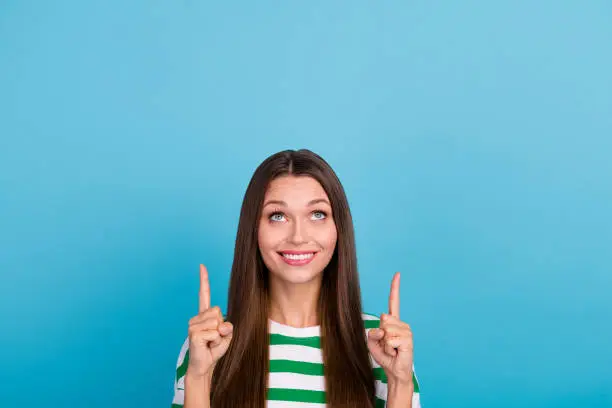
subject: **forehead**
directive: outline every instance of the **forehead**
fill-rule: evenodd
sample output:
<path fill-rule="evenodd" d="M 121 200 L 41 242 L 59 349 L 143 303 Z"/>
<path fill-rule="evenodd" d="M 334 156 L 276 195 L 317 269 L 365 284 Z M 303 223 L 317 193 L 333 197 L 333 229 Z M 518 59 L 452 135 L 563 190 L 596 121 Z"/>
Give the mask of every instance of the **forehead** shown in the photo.
<path fill-rule="evenodd" d="M 268 186 L 265 196 L 265 200 L 278 200 L 287 202 L 290 205 L 305 205 L 311 200 L 323 198 L 329 200 L 328 196 L 319 182 L 314 178 L 307 176 L 284 176 L 274 179 Z"/>

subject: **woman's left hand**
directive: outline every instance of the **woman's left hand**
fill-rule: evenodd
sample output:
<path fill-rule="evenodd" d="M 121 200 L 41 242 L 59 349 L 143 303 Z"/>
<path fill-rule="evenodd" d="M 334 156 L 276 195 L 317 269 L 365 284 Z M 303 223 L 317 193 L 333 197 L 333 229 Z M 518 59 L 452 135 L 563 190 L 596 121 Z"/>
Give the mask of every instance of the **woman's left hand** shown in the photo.
<path fill-rule="evenodd" d="M 413 337 L 411 329 L 409 325 L 401 321 L 399 317 L 400 301 L 399 289 L 400 285 L 400 275 L 398 271 L 394 276 L 392 281 L 389 302 L 389 314 L 381 314 L 381 321 L 379 329 L 371 329 L 368 334 L 368 347 L 374 359 L 384 370 L 390 384 L 411 386 L 413 374 Z"/>

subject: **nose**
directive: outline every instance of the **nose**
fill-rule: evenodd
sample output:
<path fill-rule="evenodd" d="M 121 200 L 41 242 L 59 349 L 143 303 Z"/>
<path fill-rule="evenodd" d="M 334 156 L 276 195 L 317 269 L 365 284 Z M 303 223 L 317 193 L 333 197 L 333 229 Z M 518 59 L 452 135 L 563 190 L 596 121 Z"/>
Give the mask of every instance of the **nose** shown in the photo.
<path fill-rule="evenodd" d="M 297 246 L 301 244 L 307 242 L 307 229 L 300 220 L 297 220 L 293 223 L 288 240 L 292 244 Z"/>

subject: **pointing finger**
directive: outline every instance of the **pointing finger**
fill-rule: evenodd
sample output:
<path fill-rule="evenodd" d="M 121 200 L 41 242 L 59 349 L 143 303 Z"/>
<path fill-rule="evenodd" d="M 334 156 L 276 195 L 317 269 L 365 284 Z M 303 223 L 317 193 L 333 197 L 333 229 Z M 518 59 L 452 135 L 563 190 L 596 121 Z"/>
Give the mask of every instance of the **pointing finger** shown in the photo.
<path fill-rule="evenodd" d="M 200 279 L 199 302 L 199 313 L 203 312 L 210 308 L 211 301 L 210 300 L 210 288 L 207 269 L 203 264 L 200 264 Z"/>
<path fill-rule="evenodd" d="M 400 273 L 396 272 L 394 276 L 391 284 L 391 288 L 389 300 L 389 314 L 394 317 L 399 318 L 400 312 L 400 294 L 399 290 L 400 286 Z"/>

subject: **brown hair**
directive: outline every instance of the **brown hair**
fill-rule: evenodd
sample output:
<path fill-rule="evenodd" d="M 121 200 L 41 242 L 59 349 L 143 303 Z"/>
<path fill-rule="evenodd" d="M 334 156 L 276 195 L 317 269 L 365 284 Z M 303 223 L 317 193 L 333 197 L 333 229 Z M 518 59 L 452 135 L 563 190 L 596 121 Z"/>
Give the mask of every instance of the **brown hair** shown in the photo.
<path fill-rule="evenodd" d="M 218 361 L 213 373 L 211 393 L 211 407 L 216 408 L 234 408 L 238 407 L 261 408 L 265 407 L 269 361 L 268 303 L 269 299 L 268 272 L 258 248 L 258 226 L 267 185 L 276 178 L 287 175 L 312 177 L 320 183 L 329 197 L 338 238 L 334 253 L 323 274 L 318 312 L 321 325 L 321 344 L 323 355 L 327 405 L 331 407 L 373 408 L 375 396 L 375 381 L 365 337 L 365 329 L 363 324 L 353 225 L 347 199 L 343 188 L 335 173 L 325 160 L 309 150 L 303 149 L 298 151 L 288 150 L 274 154 L 261 163 L 254 173 L 245 193 L 240 215 L 228 296 L 227 320 L 234 324 L 234 335 L 227 353 Z"/>

